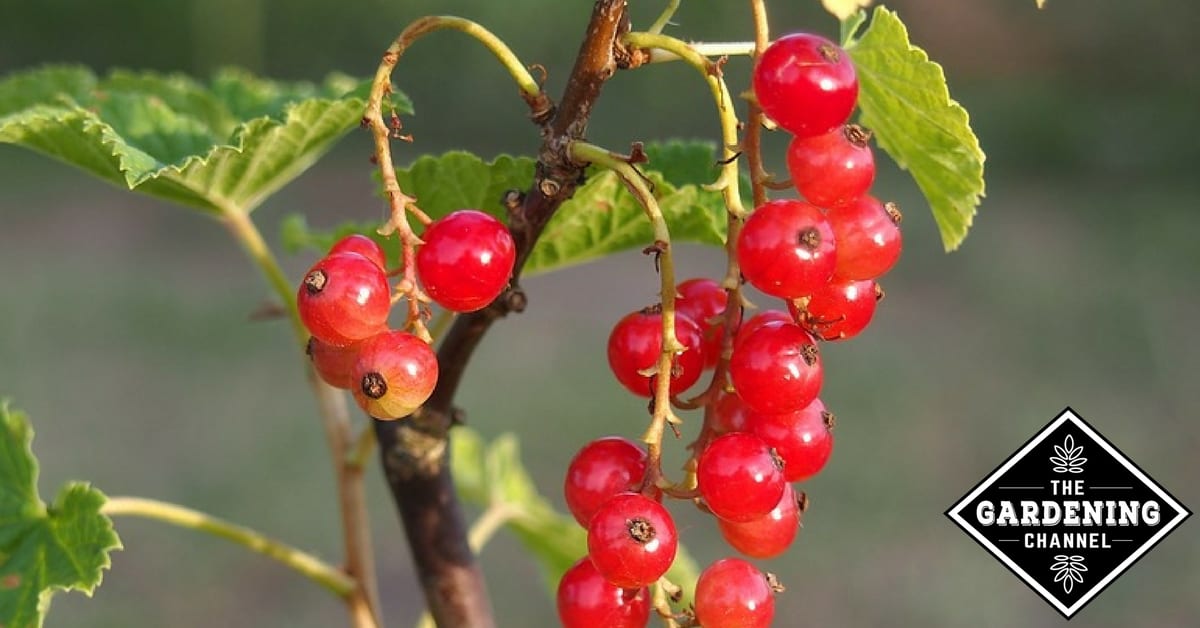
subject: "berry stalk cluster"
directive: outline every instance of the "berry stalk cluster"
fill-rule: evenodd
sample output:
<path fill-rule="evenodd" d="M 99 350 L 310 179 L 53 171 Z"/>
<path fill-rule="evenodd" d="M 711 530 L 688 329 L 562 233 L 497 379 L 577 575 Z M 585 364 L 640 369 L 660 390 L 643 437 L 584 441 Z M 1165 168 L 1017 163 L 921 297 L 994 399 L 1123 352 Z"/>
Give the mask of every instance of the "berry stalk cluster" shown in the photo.
<path fill-rule="evenodd" d="M 867 327 L 883 294 L 876 281 L 898 260 L 901 249 L 898 209 L 869 195 L 875 172 L 869 131 L 847 122 L 857 102 L 858 78 L 846 52 L 818 34 L 796 33 L 777 39 L 758 57 L 753 76 L 753 93 L 764 114 L 793 136 L 786 158 L 792 182 L 802 198 L 761 202 L 731 234 L 731 257 L 743 281 L 780 304 L 742 321 L 741 286 L 730 288 L 711 278 L 694 278 L 676 285 L 673 299 L 629 313 L 614 324 L 606 350 L 613 376 L 630 393 L 658 401 L 659 377 L 669 377 L 670 397 L 678 408 L 695 407 L 678 400 L 709 368 L 716 368 L 712 386 L 696 398 L 705 408 L 705 423 L 694 443 L 683 482 L 666 482 L 657 459 L 639 444 L 618 436 L 590 441 L 574 457 L 566 473 L 564 492 L 569 511 L 588 532 L 588 553 L 561 580 L 557 597 L 560 620 L 570 628 L 645 626 L 652 608 L 674 625 L 714 628 L 770 626 L 779 583 L 745 559 L 769 559 L 784 554 L 796 538 L 808 497 L 794 485 L 820 473 L 832 453 L 834 418 L 819 397 L 824 377 L 820 344 L 853 338 Z M 662 497 L 691 501 L 714 518 L 724 540 L 741 556 L 719 559 L 704 570 L 696 587 L 693 607 L 675 615 L 657 603 L 648 587 L 673 588 L 663 578 L 675 558 L 679 534 Z M 669 374 L 657 367 L 669 329 L 663 320 L 673 302 L 673 337 L 684 349 L 673 357 Z"/>

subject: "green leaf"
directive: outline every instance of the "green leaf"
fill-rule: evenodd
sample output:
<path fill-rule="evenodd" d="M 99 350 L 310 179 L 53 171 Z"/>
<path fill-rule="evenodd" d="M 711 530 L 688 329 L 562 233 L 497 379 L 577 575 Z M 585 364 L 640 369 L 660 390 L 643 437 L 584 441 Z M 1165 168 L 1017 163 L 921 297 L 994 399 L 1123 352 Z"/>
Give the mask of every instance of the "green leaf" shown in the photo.
<path fill-rule="evenodd" d="M 629 249 L 647 247 L 653 240 L 652 228 L 643 209 L 614 173 L 593 169 L 587 180 L 549 221 L 524 270 L 525 276 L 559 269 Z M 422 156 L 407 168 L 397 169 L 397 180 L 403 192 L 417 199 L 417 205 L 434 220 L 463 207 L 482 210 L 504 220 L 503 195 L 508 189 L 527 190 L 532 183 L 535 160 L 502 155 L 488 163 L 470 153 L 455 151 L 436 156 Z M 645 146 L 650 161 L 644 171 L 654 186 L 656 196 L 675 241 L 722 245 L 725 237 L 726 212 L 722 195 L 702 188 L 717 179 L 715 148 L 711 143 L 679 141 Z M 291 215 L 282 224 L 282 240 L 285 248 L 293 252 L 309 248 L 322 254 L 338 239 L 355 232 L 375 238 L 384 248 L 389 259 L 399 258 L 399 245 L 395 238 L 383 238 L 374 233 L 379 222 L 348 221 L 329 230 L 311 229 L 301 215 Z"/>
<path fill-rule="evenodd" d="M 856 67 L 860 86 L 859 105 L 861 110 L 860 123 L 874 131 L 877 143 L 903 168 L 910 172 L 929 203 L 947 252 L 956 249 L 965 237 L 985 191 L 983 173 L 985 156 L 972 129 L 965 109 L 950 97 L 942 67 L 930 60 L 926 52 L 910 44 L 905 26 L 894 12 L 880 6 L 873 12 L 869 26 L 861 36 L 844 44 Z"/>
<path fill-rule="evenodd" d="M 587 553 L 586 532 L 570 515 L 560 513 L 541 495 L 520 461 L 519 445 L 515 435 L 503 434 L 487 445 L 478 434 L 460 426 L 453 431 L 451 461 L 457 489 L 464 499 L 483 508 L 501 507 L 511 514 L 505 525 L 539 563 L 549 595 L 553 595 L 562 574 Z M 667 575 L 676 584 L 684 588 L 686 605 L 691 596 L 699 571 L 698 566 L 681 545 L 675 561 Z"/>
<path fill-rule="evenodd" d="M 34 434 L 25 415 L 9 409 L 7 403 L 0 401 L 0 624 L 7 628 L 41 627 L 52 596 L 57 591 L 79 590 L 90 596 L 101 581 L 103 570 L 110 566 L 109 552 L 122 547 L 110 520 L 99 511 L 106 499 L 102 493 L 86 484 L 74 482 L 63 487 L 52 505 L 43 504 L 37 493 L 38 466 L 30 446 Z"/>
<path fill-rule="evenodd" d="M 48 67 L 12 75 L 0 81 L 0 141 L 23 146 L 75 166 L 109 182 L 212 213 L 254 210 L 264 199 L 304 171 L 360 121 L 364 104 L 362 85 L 342 75 L 331 76 L 323 84 L 271 82 L 232 69 L 218 73 L 208 87 L 184 76 L 116 71 L 101 80 L 83 67 Z M 392 101 L 399 111 L 412 111 L 407 99 L 397 94 Z"/>

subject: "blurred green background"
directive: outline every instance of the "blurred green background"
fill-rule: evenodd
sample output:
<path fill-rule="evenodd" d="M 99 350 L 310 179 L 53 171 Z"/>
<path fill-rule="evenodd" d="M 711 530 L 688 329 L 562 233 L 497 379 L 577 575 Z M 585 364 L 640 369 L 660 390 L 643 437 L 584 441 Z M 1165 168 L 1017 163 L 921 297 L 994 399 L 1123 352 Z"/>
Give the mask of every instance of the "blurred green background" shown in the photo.
<path fill-rule="evenodd" d="M 803 486 L 814 502 L 794 551 L 768 565 L 788 586 L 777 614 L 779 626 L 1060 626 L 1063 619 L 941 515 L 948 506 L 1069 404 L 1189 507 L 1199 507 L 1199 269 L 1200 72 L 1193 45 L 1200 4 L 1162 1 L 1131 3 L 1054 0 L 1040 13 L 1028 2 L 895 0 L 914 40 L 942 63 L 987 152 L 988 194 L 963 249 L 947 256 L 915 185 L 895 169 L 883 169 L 875 190 L 905 207 L 906 254 L 884 282 L 888 293 L 870 332 L 851 343 L 827 347 L 824 400 L 839 416 L 836 453 L 824 473 Z M 0 392 L 33 417 L 46 494 L 68 479 L 89 479 L 106 492 L 177 500 L 253 526 L 336 561 L 340 553 L 327 451 L 284 325 L 247 322 L 267 289 L 234 243 L 209 219 L 104 185 L 30 152 L 0 145 Z M 402 25 L 424 13 L 456 13 L 488 24 L 527 61 L 548 67 L 550 92 L 560 92 L 590 7 L 590 2 L 121 0 L 99 3 L 50 0 L 7 4 L 0 20 L 0 73 L 54 61 L 204 74 L 230 63 L 278 78 L 317 79 L 332 70 L 366 77 Z M 654 300 L 656 280 L 641 255 L 633 253 L 526 281 L 532 307 L 497 326 L 479 352 L 460 399 L 474 427 L 488 435 L 516 431 L 539 487 L 560 505 L 560 477 L 574 450 L 595 435 L 640 433 L 645 402 L 625 395 L 606 370 L 603 343 L 618 316 Z M 120 520 L 124 544 L 93 601 L 76 594 L 56 596 L 49 626 L 337 626 L 346 622 L 340 603 L 278 565 L 215 539 L 149 522 Z M 404 123 L 417 141 L 400 159 L 448 148 L 528 154 L 539 142 L 509 81 L 478 44 L 442 33 L 414 46 L 395 76 L 419 111 Z M 717 139 L 711 103 L 688 67 L 666 64 L 617 76 L 607 87 L 591 125 L 591 140 L 614 147 L 666 137 Z M 1189 521 L 1077 616 L 1074 627 L 1193 626 L 1200 624 L 1200 537 Z M 255 215 L 273 241 L 282 216 L 301 211 L 317 226 L 383 214 L 370 178 L 368 137 L 356 133 Z M 387 624 L 408 627 L 422 611 L 401 533 L 378 468 L 367 477 Z M 533 564 L 503 535 L 485 549 L 483 561 L 502 626 L 548 626 L 556 621 Z M 696 40 L 741 40 L 751 36 L 746 3 L 686 0 L 672 32 Z M 837 30 L 834 21 L 811 0 L 772 3 L 774 29 Z M 684 541 L 704 563 L 726 554 L 713 524 L 677 507 Z M 719 275 L 722 259 L 714 250 L 684 249 L 681 275 Z M 734 58 L 726 68 L 732 85 L 747 85 L 748 62 Z M 635 2 L 634 19 L 645 26 L 662 3 Z M 313 256 L 288 256 L 287 271 L 297 278 Z M 779 165 L 785 139 L 773 136 L 767 152 Z"/>

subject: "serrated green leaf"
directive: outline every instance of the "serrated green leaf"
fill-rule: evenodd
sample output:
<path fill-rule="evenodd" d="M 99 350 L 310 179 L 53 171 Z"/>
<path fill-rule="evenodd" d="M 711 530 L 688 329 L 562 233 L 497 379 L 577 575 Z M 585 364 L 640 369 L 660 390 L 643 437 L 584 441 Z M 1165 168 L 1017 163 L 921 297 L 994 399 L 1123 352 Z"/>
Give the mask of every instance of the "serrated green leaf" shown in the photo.
<path fill-rule="evenodd" d="M 101 80 L 82 67 L 49 67 L 12 75 L 0 81 L 0 141 L 24 146 L 80 168 L 114 184 L 213 213 L 252 210 L 275 191 L 300 174 L 361 120 L 363 86 L 343 75 L 332 76 L 322 84 L 271 82 L 232 69 L 218 73 L 208 88 L 184 76 L 116 71 Z M 392 100 L 399 111 L 410 112 L 408 100 L 398 93 Z"/>
<path fill-rule="evenodd" d="M 930 204 L 946 250 L 955 250 L 966 236 L 985 190 L 983 174 L 985 156 L 970 125 L 967 111 L 950 97 L 942 67 L 929 59 L 925 51 L 911 44 L 905 26 L 894 12 L 880 5 L 873 12 L 869 26 L 861 36 L 844 44 L 855 65 L 859 82 L 860 123 L 874 131 L 877 143 L 904 169 L 909 171 Z"/>
<path fill-rule="evenodd" d="M 83 483 L 69 483 L 61 489 L 53 504 L 47 507 L 37 495 L 38 466 L 31 449 L 33 433 L 25 414 L 9 410 L 7 403 L 0 402 L 0 626 L 7 628 L 34 628 L 42 626 L 53 592 L 77 590 L 90 595 L 101 582 L 103 571 L 110 566 L 109 552 L 122 547 L 110 520 L 99 511 L 106 499 L 101 492 Z"/>
<path fill-rule="evenodd" d="M 552 271 L 621 251 L 648 246 L 654 235 L 644 210 L 613 172 L 595 170 L 551 219 L 523 270 L 526 275 Z M 503 155 L 488 163 L 470 153 L 455 151 L 436 156 L 422 156 L 410 166 L 396 171 L 401 190 L 417 199 L 417 205 L 434 220 L 457 209 L 474 208 L 505 219 L 502 197 L 508 189 L 527 190 L 533 181 L 534 160 Z M 650 161 L 645 169 L 675 241 L 723 245 L 726 226 L 724 201 L 720 193 L 704 190 L 702 186 L 716 180 L 715 147 L 709 142 L 672 142 L 645 146 Z M 376 236 L 377 222 L 349 221 L 329 230 L 312 230 L 301 215 L 286 217 L 281 230 L 284 247 L 292 251 L 308 249 L 323 253 L 338 239 L 354 232 L 371 236 L 384 247 L 389 259 L 398 259 L 399 247 L 396 239 Z"/>
<path fill-rule="evenodd" d="M 586 531 L 571 516 L 558 512 L 537 490 L 536 486 L 520 461 L 519 442 L 513 434 L 503 434 L 487 445 L 474 431 L 460 427 L 453 432 L 451 458 L 456 487 L 464 499 L 483 508 L 501 506 L 513 514 L 505 525 L 538 561 L 548 593 L 553 596 L 562 574 L 587 553 Z M 675 561 L 667 575 L 675 583 L 685 589 L 684 605 L 690 600 L 699 571 L 695 562 L 681 544 Z"/>

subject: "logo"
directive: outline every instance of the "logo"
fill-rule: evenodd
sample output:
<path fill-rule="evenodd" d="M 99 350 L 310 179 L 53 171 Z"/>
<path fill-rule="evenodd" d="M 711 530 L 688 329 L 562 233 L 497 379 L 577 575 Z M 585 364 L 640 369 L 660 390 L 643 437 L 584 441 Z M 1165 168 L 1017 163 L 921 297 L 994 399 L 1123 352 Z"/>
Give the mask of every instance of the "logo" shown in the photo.
<path fill-rule="evenodd" d="M 946 515 L 1064 616 L 1069 619 L 1192 514 L 1188 510 L 1070 408 L 1066 409 L 947 511 Z"/>

